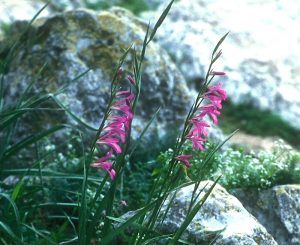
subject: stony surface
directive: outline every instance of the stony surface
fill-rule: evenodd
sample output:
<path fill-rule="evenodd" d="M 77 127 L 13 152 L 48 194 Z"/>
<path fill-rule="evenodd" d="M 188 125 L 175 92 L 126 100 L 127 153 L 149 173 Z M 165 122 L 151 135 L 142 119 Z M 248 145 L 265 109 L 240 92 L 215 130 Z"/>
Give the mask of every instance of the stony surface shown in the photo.
<path fill-rule="evenodd" d="M 0 19 L 0 26 L 4 24 L 9 24 L 17 20 L 31 20 L 38 12 L 40 10 L 45 6 L 48 1 L 42 0 L 37 0 L 15 1 L 16 0 L 9 1 L 7 0 L 1 1 L 0 10 L 1 14 Z M 51 15 L 52 13 L 65 11 L 84 6 L 80 0 L 52 0 L 44 10 L 40 13 L 39 17 L 43 17 Z"/>
<path fill-rule="evenodd" d="M 229 31 L 231 31 L 223 46 L 223 56 L 215 66 L 215 70 L 223 70 L 229 75 L 222 80 L 233 103 L 250 103 L 261 109 L 268 109 L 278 114 L 287 122 L 300 129 L 299 119 L 300 115 L 300 76 L 299 57 L 300 35 L 296 31 L 300 18 L 300 6 L 297 0 L 289 1 L 289 6 L 281 1 L 269 0 L 271 1 L 251 0 L 237 2 L 233 0 L 225 1 L 213 0 L 209 1 L 199 0 L 180 0 L 174 4 L 168 17 L 159 34 L 157 40 L 171 55 L 181 70 L 188 79 L 199 83 L 204 76 L 208 66 L 212 50 L 220 38 Z M 145 13 L 144 16 L 157 16 L 166 4 L 165 2 L 156 13 Z"/>
<path fill-rule="evenodd" d="M 258 220 L 268 231 L 275 239 L 280 244 L 300 245 L 300 185 L 283 185 L 281 186 L 276 186 L 270 189 L 261 191 L 255 190 L 245 190 L 237 189 L 232 191 L 232 194 L 236 196 L 250 213 L 255 216 Z"/>
<path fill-rule="evenodd" d="M 120 8 L 115 8 L 110 11 L 95 12 L 82 9 L 68 12 L 39 20 L 35 24 L 29 31 L 27 46 L 22 47 L 16 54 L 4 79 L 7 86 L 5 92 L 7 106 L 11 105 L 21 94 L 24 89 L 33 79 L 37 79 L 36 86 L 32 89 L 36 93 L 46 92 L 53 93 L 59 88 L 89 69 L 91 69 L 85 76 L 70 84 L 58 97 L 64 105 L 79 117 L 95 128 L 99 125 L 108 99 L 110 84 L 114 68 L 125 49 L 134 44 L 136 50 L 140 52 L 146 28 L 129 12 Z M 151 43 L 148 48 L 144 65 L 144 71 L 142 75 L 143 84 L 141 94 L 141 102 L 133 124 L 134 130 L 132 136 L 136 137 L 160 105 L 161 107 L 158 121 L 152 131 L 160 136 L 164 134 L 168 126 L 181 122 L 188 108 L 191 97 L 183 77 L 169 57 L 167 53 L 154 43 Z M 23 124 L 23 132 L 28 130 L 27 126 L 35 127 L 37 125 L 48 126 L 66 117 L 60 113 L 42 113 L 37 114 L 34 122 L 30 121 L 29 125 Z M 123 67 L 129 70 L 133 55 L 133 49 Z M 12 33 L 17 33 L 22 26 L 19 22 L 12 29 Z M 46 63 L 46 68 L 40 76 L 36 74 Z"/>
<path fill-rule="evenodd" d="M 262 225 L 258 223 L 256 219 L 250 214 L 246 210 L 238 200 L 238 199 L 228 193 L 224 188 L 217 184 L 212 193 L 186 230 L 183 235 L 183 239 L 187 239 L 197 244 L 199 244 L 207 242 L 207 238 L 202 237 L 206 234 L 211 234 L 221 229 L 221 232 L 214 244 L 234 244 L 238 245 L 243 244 L 255 244 L 266 245 L 277 244 L 270 234 L 266 230 Z M 163 224 L 159 229 L 169 233 L 175 231 L 183 221 L 185 219 L 193 190 L 193 186 L 187 186 L 178 191 L 166 218 Z M 200 198 L 207 192 L 212 182 L 202 181 L 199 187 L 200 191 L 203 187 L 205 191 L 201 193 Z M 166 205 L 163 206 L 162 212 L 166 211 Z M 165 202 L 168 203 L 170 199 Z"/>

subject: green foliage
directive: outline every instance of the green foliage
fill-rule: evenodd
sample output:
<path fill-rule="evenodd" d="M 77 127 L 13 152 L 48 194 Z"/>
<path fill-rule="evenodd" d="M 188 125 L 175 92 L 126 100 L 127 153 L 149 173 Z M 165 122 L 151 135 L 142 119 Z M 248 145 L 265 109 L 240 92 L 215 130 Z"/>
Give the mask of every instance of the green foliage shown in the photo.
<path fill-rule="evenodd" d="M 284 121 L 277 115 L 269 111 L 261 111 L 249 104 L 234 105 L 230 102 L 227 102 L 224 106 L 220 119 L 220 126 L 224 131 L 225 133 L 229 133 L 238 128 L 243 131 L 250 134 L 265 136 L 277 136 L 283 139 L 288 142 L 292 145 L 299 148 L 300 146 L 300 130 L 297 130 Z"/>
<path fill-rule="evenodd" d="M 168 5 L 152 28 L 148 27 L 140 53 L 132 47 L 126 49 L 117 66 L 111 83 L 110 96 L 102 121 L 97 130 L 80 119 L 59 100 L 59 95 L 67 87 L 59 88 L 53 93 L 36 93 L 34 88 L 38 87 L 37 79 L 26 85 L 24 91 L 20 91 L 20 96 L 12 103 L 8 104 L 4 95 L 4 73 L 10 70 L 10 65 L 18 53 L 24 46 L 30 26 L 37 16 L 46 6 L 38 12 L 21 35 L 13 41 L 1 63 L 0 94 L 0 213 L 0 241 L 5 244 L 91 244 L 99 241 L 103 244 L 113 244 L 125 232 L 130 228 L 133 232 L 129 244 L 146 244 L 164 237 L 174 244 L 180 241 L 180 237 L 210 194 L 217 181 L 209 189 L 201 200 L 194 196 L 203 176 L 211 174 L 213 154 L 221 145 L 216 146 L 199 158 L 204 159 L 197 170 L 202 171 L 200 176 L 195 174 L 186 175 L 186 168 L 182 168 L 175 156 L 184 153 L 181 148 L 192 125 L 190 121 L 197 111 L 202 101 L 203 94 L 213 77 L 211 74 L 212 66 L 221 54 L 218 49 L 227 34 L 220 40 L 212 55 L 205 85 L 201 89 L 193 106 L 187 116 L 182 134 L 176 144 L 173 156 L 168 165 L 167 173 L 162 172 L 151 175 L 153 164 L 144 165 L 139 162 L 135 163 L 132 153 L 136 147 L 131 141 L 131 120 L 112 126 L 108 124 L 112 115 L 117 116 L 111 112 L 118 109 L 113 106 L 122 88 L 119 73 L 129 51 L 133 53 L 132 73 L 135 81 L 127 88 L 134 93 L 132 104 L 127 97 L 126 106 L 132 111 L 122 119 L 127 119 L 135 114 L 142 84 L 142 65 L 148 44 L 152 41 L 158 29 L 166 17 L 174 1 L 171 0 Z M 180 187 L 180 183 L 187 182 L 196 186 L 192 199 L 188 215 L 175 234 L 162 235 L 156 229 L 156 223 L 161 212 L 161 208 L 168 195 Z M 52 121 L 45 126 L 42 122 L 37 130 L 26 129 L 21 138 L 16 134 L 23 120 L 33 120 L 33 113 L 42 112 L 46 114 L 50 111 L 61 112 L 62 120 L 55 125 Z M 107 137 L 114 137 L 105 143 L 104 154 L 109 147 L 115 146 L 115 154 L 108 159 L 99 161 L 100 169 L 92 169 L 91 165 L 98 157 L 97 142 L 102 136 Z M 145 1 L 123 1 L 119 4 L 129 8 L 136 13 L 146 8 Z M 130 206 L 137 209 L 134 215 L 125 220 L 117 218 L 127 209 L 126 198 Z M 109 127 L 116 127 L 127 132 L 123 142 L 119 132 L 104 133 L 103 130 L 110 131 Z M 65 116 L 71 117 L 77 124 L 66 124 Z M 35 75 L 42 77 L 46 64 Z M 74 82 L 87 73 L 87 70 L 67 84 Z M 112 173 L 112 167 L 115 174 L 110 180 L 107 172 Z M 116 144 L 120 144 L 121 150 L 116 150 Z M 94 140 L 90 143 L 90 135 L 94 135 Z M 142 139 L 144 129 L 138 139 Z M 156 113 L 149 122 L 154 121 Z M 25 159 L 23 153 L 30 156 Z"/>
<path fill-rule="evenodd" d="M 146 0 L 111 0 L 113 1 L 103 0 L 94 1 L 88 0 L 84 0 L 83 2 L 86 7 L 88 8 L 97 10 L 102 9 L 107 9 L 113 6 L 120 6 L 128 9 L 134 13 L 137 14 L 144 11 L 149 10 L 149 5 Z"/>
<path fill-rule="evenodd" d="M 186 142 L 183 146 L 183 154 L 192 154 L 193 158 L 190 161 L 192 167 L 189 170 L 186 174 L 186 179 L 196 180 L 201 179 L 206 179 L 212 176 L 216 171 L 218 166 L 216 159 L 216 155 L 213 155 L 211 159 L 206 164 L 205 161 L 210 153 L 215 147 L 217 145 L 207 142 L 205 151 L 199 151 L 195 152 L 192 148 L 191 142 Z M 159 175 L 167 171 L 168 165 L 172 159 L 173 151 L 171 148 L 166 151 L 159 154 L 157 161 L 156 167 L 153 172 L 153 176 Z"/>
<path fill-rule="evenodd" d="M 11 28 L 11 24 L 9 23 L 2 22 L 0 25 L 0 31 L 3 32 L 4 36 L 9 33 Z"/>
<path fill-rule="evenodd" d="M 203 166 L 204 160 L 215 144 L 207 143 L 205 151 L 197 153 L 191 162 L 191 167 L 188 172 L 189 179 L 195 179 L 200 176 L 205 179 L 214 179 L 221 175 L 220 184 L 228 188 L 269 188 L 269 187 L 281 184 L 287 184 L 300 183 L 300 154 L 295 152 L 288 146 L 281 141 L 278 141 L 273 152 L 269 152 L 261 151 L 258 155 L 246 153 L 242 148 L 237 150 L 230 148 L 222 153 L 219 152 L 215 153 L 210 163 L 207 167 Z M 166 171 L 164 166 L 169 163 L 173 152 L 170 148 L 169 150 L 161 153 L 158 158 L 159 167 L 154 170 L 154 174 L 159 173 L 159 171 Z M 184 144 L 184 154 L 190 154 L 193 152 L 190 144 Z"/>
<path fill-rule="evenodd" d="M 119 5 L 122 7 L 126 8 L 133 12 L 133 13 L 137 14 L 144 11 L 149 10 L 149 5 L 145 2 L 147 1 L 141 0 L 128 0 L 124 1 L 120 1 Z"/>

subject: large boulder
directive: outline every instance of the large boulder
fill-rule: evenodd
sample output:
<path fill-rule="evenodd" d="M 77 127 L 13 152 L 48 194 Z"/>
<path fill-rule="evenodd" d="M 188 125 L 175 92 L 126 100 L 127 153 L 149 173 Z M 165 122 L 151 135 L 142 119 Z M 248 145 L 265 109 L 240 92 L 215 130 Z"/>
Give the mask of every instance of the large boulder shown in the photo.
<path fill-rule="evenodd" d="M 280 185 L 267 190 L 246 190 L 238 189 L 231 191 L 242 203 L 248 211 L 258 219 L 261 224 L 265 226 L 268 231 L 275 239 L 280 244 L 300 245 L 300 185 Z"/>
<path fill-rule="evenodd" d="M 175 2 L 165 23 L 161 29 L 157 39 L 160 44 L 169 52 L 187 79 L 199 82 L 204 78 L 207 69 L 213 48 L 221 37 L 230 30 L 229 35 L 222 47 L 223 55 L 220 60 L 215 66 L 215 70 L 224 70 L 229 76 L 223 78 L 224 84 L 231 100 L 235 103 L 251 103 L 258 108 L 267 109 L 279 114 L 286 122 L 299 129 L 300 105 L 300 78 L 299 56 L 300 34 L 296 31 L 300 18 L 300 6 L 297 0 L 289 1 L 289 6 L 283 2 L 274 0 L 266 1 L 258 1 L 247 0 L 238 3 L 234 0 L 224 1 L 212 0 L 208 1 L 202 0 L 180 0 Z M 148 18 L 152 16 L 157 16 L 163 6 L 156 12 L 142 14 Z"/>
<path fill-rule="evenodd" d="M 80 9 L 59 14 L 49 18 L 39 19 L 29 30 L 21 50 L 17 50 L 7 72 L 4 77 L 5 91 L 5 105 L 10 106 L 19 98 L 31 81 L 37 80 L 32 90 L 34 94 L 44 92 L 53 93 L 59 88 L 68 84 L 65 90 L 58 97 L 64 105 L 80 118 L 85 121 L 93 127 L 97 128 L 103 116 L 107 104 L 111 81 L 115 67 L 124 50 L 133 44 L 135 49 L 140 52 L 145 33 L 145 26 L 129 12 L 120 8 L 115 8 L 108 11 L 96 12 Z M 156 110 L 161 106 L 156 127 L 152 128 L 152 132 L 162 136 L 168 127 L 181 123 L 189 105 L 190 98 L 185 80 L 165 51 L 155 43 L 150 43 L 147 50 L 142 75 L 142 88 L 139 107 L 133 123 L 133 137 L 136 138 Z M 77 123 L 58 111 L 54 113 L 44 112 L 37 113 L 19 126 L 19 135 L 24 135 L 28 132 L 32 132 L 32 128 L 38 129 L 44 126 L 47 127 L 58 122 L 68 122 Z M 23 21 L 12 26 L 12 34 L 5 39 L 10 40 L 24 25 Z M 133 54 L 132 48 L 128 57 L 125 61 L 124 70 L 131 70 Z M 74 82 L 69 82 L 83 73 L 89 69 L 88 73 Z M 42 74 L 37 73 L 45 65 Z M 5 46 L 5 40 L 1 46 Z"/>
<path fill-rule="evenodd" d="M 238 199 L 231 195 L 221 186 L 217 184 L 209 197 L 200 210 L 196 215 L 193 220 L 187 228 L 183 235 L 183 239 L 189 240 L 197 244 L 207 244 L 209 236 L 206 235 L 208 234 L 212 235 L 213 232 L 221 231 L 214 244 L 234 244 L 238 245 L 243 244 L 252 245 L 256 244 L 265 245 L 277 244 L 270 234 L 266 230 L 243 206 L 238 200 Z M 194 188 L 194 184 L 181 189 L 177 192 L 170 209 L 162 226 L 157 228 L 168 234 L 176 231 L 187 216 L 187 211 Z M 203 190 L 199 197 L 202 198 L 214 182 L 209 181 L 201 182 L 198 190 Z M 169 202 L 173 195 L 171 195 L 165 203 L 162 209 L 163 214 L 166 210 Z"/>
<path fill-rule="evenodd" d="M 0 19 L 0 29 L 2 25 L 8 25 L 17 20 L 31 20 L 47 3 L 48 5 L 39 15 L 39 17 L 43 17 L 48 16 L 56 12 L 60 12 L 77 8 L 83 6 L 83 3 L 79 0 L 55 0 L 51 1 L 43 0 L 29 0 L 25 1 L 1 1 L 0 10 L 1 14 Z"/>

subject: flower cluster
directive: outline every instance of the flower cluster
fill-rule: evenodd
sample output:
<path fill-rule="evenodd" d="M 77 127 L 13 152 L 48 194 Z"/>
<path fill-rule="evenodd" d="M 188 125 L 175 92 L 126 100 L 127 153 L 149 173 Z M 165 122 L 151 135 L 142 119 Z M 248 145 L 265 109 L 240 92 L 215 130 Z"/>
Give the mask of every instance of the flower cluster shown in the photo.
<path fill-rule="evenodd" d="M 195 114 L 191 119 L 190 122 L 192 125 L 191 129 L 187 135 L 186 134 L 186 139 L 191 140 L 192 144 L 194 150 L 199 150 L 203 151 L 204 149 L 203 142 L 205 142 L 208 135 L 207 128 L 211 126 L 205 122 L 205 117 L 208 116 L 210 117 L 214 124 L 218 124 L 218 117 L 220 114 L 220 110 L 222 107 L 222 101 L 226 100 L 227 96 L 226 91 L 222 89 L 221 84 L 209 87 L 207 92 L 203 94 L 202 98 L 207 100 L 208 102 L 207 104 L 198 108 Z M 175 159 L 179 161 L 189 168 L 190 166 L 189 159 L 192 158 L 192 155 L 178 155 Z M 211 75 L 225 75 L 225 72 L 215 72 Z"/>
<path fill-rule="evenodd" d="M 132 103 L 134 99 L 135 95 L 131 91 L 127 90 L 123 90 L 116 93 L 116 99 L 115 103 L 111 106 L 110 110 L 110 114 L 107 119 L 108 123 L 102 130 L 103 133 L 97 141 L 96 143 L 100 145 L 104 145 L 110 148 L 106 155 L 97 160 L 97 161 L 90 166 L 100 168 L 106 171 L 109 175 L 112 180 L 114 180 L 116 176 L 116 172 L 113 168 L 113 162 L 108 160 L 112 158 L 113 154 L 118 154 L 122 153 L 121 142 L 123 145 L 126 141 L 127 133 L 130 127 L 133 118 Z M 136 85 L 134 80 L 130 75 L 127 78 L 132 85 Z"/>

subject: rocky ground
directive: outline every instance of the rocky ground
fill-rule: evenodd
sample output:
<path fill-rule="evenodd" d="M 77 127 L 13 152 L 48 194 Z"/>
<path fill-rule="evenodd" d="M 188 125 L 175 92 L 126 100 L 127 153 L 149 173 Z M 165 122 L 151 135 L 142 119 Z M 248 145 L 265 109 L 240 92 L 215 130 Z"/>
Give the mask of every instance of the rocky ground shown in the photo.
<path fill-rule="evenodd" d="M 224 1 L 180 0 L 175 3 L 166 21 L 162 26 L 154 43 L 149 46 L 143 74 L 142 102 L 135 120 L 133 136 L 136 138 L 158 107 L 162 106 L 157 123 L 151 132 L 163 136 L 173 126 L 169 123 L 180 124 L 195 93 L 190 85 L 203 79 L 212 49 L 220 37 L 230 30 L 230 35 L 224 46 L 224 54 L 215 69 L 224 70 L 228 75 L 222 80 L 233 103 L 251 103 L 259 109 L 268 109 L 278 114 L 288 123 L 296 128 L 300 128 L 300 80 L 299 53 L 294 51 L 299 49 L 300 37 L 297 31 L 300 9 L 297 0 L 290 1 L 289 5 L 276 1 L 245 1 L 234 4 L 229 4 L 237 1 Z M 94 127 L 98 125 L 103 113 L 107 99 L 112 70 L 118 59 L 122 54 L 122 50 L 134 43 L 139 50 L 145 33 L 145 21 L 136 17 L 126 10 L 118 8 L 114 8 L 108 11 L 74 10 L 57 14 L 54 6 L 50 6 L 49 11 L 30 28 L 26 46 L 16 50 L 15 57 L 4 77 L 5 84 L 10 84 L 5 89 L 8 104 L 14 102 L 24 89 L 32 80 L 37 79 L 38 84 L 33 91 L 43 93 L 51 93 L 85 71 L 91 70 L 76 82 L 70 84 L 66 90 L 57 97 L 82 120 Z M 281 185 L 265 190 L 232 190 L 230 195 L 223 187 L 217 185 L 212 194 L 183 236 L 196 242 L 203 241 L 204 232 L 210 234 L 220 231 L 215 244 L 300 244 L 300 185 Z M 189 198 L 192 192 L 192 186 L 188 186 L 178 192 L 168 216 L 159 229 L 166 232 L 173 232 L 185 216 Z M 77 123 L 71 117 L 59 114 L 39 114 L 34 123 L 24 120 L 19 133 L 20 137 L 42 126 L 46 127 L 62 119 L 66 122 Z M 272 149 L 273 138 L 266 139 L 259 136 L 252 136 L 240 132 L 230 143 L 243 145 L 250 150 Z M 1 54 L 6 53 L 10 42 L 26 25 L 23 21 L 12 24 L 10 34 L 0 42 Z M 142 14 L 143 18 L 152 18 L 162 12 L 160 9 L 156 12 Z M 32 9 L 25 12 L 31 16 L 41 5 L 32 4 Z M 12 16 L 2 16 L 2 21 L 12 21 L 17 14 L 11 12 Z M 39 68 L 46 64 L 47 68 L 42 77 L 37 76 Z M 129 69 L 132 58 L 131 52 L 124 67 Z M 69 8 L 76 8 L 80 5 L 73 1 Z M 221 138 L 222 134 L 216 129 L 216 138 Z M 7 12 L 7 8 L 3 4 L 1 12 Z M 151 145 L 151 135 L 147 142 Z M 202 182 L 203 186 L 212 182 Z"/>

